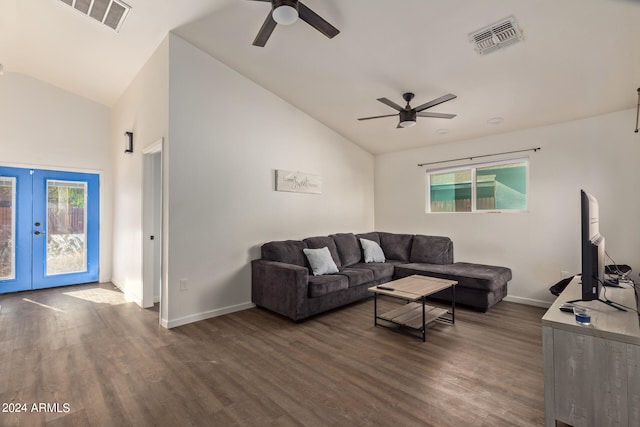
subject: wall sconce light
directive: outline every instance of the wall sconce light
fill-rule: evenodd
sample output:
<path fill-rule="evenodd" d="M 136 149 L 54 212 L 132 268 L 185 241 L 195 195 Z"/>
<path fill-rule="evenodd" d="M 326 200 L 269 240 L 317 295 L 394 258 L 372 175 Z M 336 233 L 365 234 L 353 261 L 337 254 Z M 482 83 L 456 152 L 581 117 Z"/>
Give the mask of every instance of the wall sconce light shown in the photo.
<path fill-rule="evenodd" d="M 127 143 L 124 153 L 133 153 L 133 132 L 128 131 L 124 133 L 127 138 Z"/>

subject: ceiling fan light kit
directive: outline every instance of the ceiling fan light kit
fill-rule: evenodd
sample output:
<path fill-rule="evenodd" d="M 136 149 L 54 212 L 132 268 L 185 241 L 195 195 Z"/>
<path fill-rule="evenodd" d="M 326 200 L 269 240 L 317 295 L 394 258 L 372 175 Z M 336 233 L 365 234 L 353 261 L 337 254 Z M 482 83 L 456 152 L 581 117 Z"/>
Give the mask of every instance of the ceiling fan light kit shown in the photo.
<path fill-rule="evenodd" d="M 417 114 L 415 110 L 404 110 L 399 112 L 400 121 L 398 125 L 399 127 L 406 128 L 416 125 L 416 120 Z"/>
<path fill-rule="evenodd" d="M 416 121 L 403 121 L 399 123 L 399 127 L 404 128 L 412 127 L 416 125 Z"/>
<path fill-rule="evenodd" d="M 281 0 L 279 1 L 274 1 L 272 5 L 273 9 L 272 12 L 272 16 L 276 23 L 282 25 L 290 25 L 294 23 L 298 20 L 299 15 L 297 6 L 297 2 L 289 0 Z"/>

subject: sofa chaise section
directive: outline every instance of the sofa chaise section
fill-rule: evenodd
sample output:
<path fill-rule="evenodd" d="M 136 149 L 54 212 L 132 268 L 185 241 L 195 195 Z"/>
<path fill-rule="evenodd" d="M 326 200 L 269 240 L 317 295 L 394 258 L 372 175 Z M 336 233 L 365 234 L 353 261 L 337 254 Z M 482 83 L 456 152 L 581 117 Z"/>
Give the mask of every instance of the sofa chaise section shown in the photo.
<path fill-rule="evenodd" d="M 417 274 L 458 281 L 455 291 L 456 302 L 484 312 L 507 296 L 507 282 L 511 280 L 512 274 L 509 268 L 497 266 L 460 262 L 456 263 L 444 264 L 410 263 L 397 266 L 395 270 L 395 278 L 401 278 Z M 430 296 L 430 298 L 447 301 L 451 301 L 451 289 L 446 289 Z"/>

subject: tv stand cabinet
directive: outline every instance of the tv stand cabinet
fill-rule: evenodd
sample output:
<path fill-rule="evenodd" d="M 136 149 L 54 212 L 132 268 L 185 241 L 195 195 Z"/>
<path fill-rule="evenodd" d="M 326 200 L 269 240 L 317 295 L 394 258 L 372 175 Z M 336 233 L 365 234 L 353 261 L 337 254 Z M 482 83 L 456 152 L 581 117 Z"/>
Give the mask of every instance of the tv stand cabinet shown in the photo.
<path fill-rule="evenodd" d="M 640 426 L 640 319 L 635 311 L 622 312 L 597 301 L 581 302 L 576 303 L 591 308 L 591 326 L 578 325 L 573 314 L 562 312 L 559 308 L 562 303 L 580 298 L 580 277 L 576 275 L 542 318 L 543 336 L 544 372 L 545 426 L 556 426 L 557 421 L 577 427 L 586 426 Z M 633 287 L 622 288 L 606 288 L 606 298 L 628 307 L 637 308 Z"/>

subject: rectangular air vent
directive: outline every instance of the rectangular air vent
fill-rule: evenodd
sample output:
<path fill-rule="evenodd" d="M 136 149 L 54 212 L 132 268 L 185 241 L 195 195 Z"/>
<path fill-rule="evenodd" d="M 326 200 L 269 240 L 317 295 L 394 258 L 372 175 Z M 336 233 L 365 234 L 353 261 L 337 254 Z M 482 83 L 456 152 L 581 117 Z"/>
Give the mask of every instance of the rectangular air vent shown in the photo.
<path fill-rule="evenodd" d="M 83 14 L 91 17 L 114 30 L 119 31 L 131 7 L 119 0 L 59 0 L 72 7 Z"/>
<path fill-rule="evenodd" d="M 515 43 L 523 39 L 522 33 L 514 17 L 512 16 L 483 28 L 470 34 L 470 40 L 474 45 L 477 52 L 482 55 L 492 52 L 498 49 Z"/>

